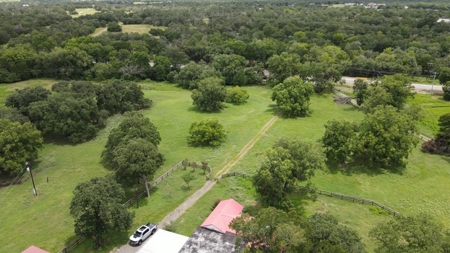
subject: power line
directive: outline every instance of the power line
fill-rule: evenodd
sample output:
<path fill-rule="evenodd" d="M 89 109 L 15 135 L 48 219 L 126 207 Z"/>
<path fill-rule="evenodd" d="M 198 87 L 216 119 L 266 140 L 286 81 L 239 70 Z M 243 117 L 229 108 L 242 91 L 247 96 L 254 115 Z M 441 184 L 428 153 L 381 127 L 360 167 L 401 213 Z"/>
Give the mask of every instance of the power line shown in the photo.
<path fill-rule="evenodd" d="M 9 186 L 7 186 L 7 189 L 0 194 L 0 203 L 9 195 L 12 190 L 11 186 L 14 184 L 16 184 L 22 180 L 23 176 L 24 178 L 25 172 L 22 172 L 22 174 L 18 174 L 15 179 L 11 182 Z M 17 181 L 17 179 L 20 175 L 20 177 Z"/>

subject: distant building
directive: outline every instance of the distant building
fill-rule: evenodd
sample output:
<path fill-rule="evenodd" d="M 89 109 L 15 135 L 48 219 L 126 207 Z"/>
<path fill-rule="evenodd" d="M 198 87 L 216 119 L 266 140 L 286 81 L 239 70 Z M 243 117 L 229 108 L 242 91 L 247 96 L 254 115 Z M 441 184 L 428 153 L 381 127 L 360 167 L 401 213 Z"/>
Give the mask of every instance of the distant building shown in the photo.
<path fill-rule="evenodd" d="M 380 6 L 386 6 L 386 4 L 369 3 L 368 3 L 365 7 L 366 8 L 378 9 Z"/>
<path fill-rule="evenodd" d="M 441 18 L 437 20 L 437 23 L 441 23 L 442 22 L 446 23 L 450 23 L 450 19 L 445 19 Z"/>

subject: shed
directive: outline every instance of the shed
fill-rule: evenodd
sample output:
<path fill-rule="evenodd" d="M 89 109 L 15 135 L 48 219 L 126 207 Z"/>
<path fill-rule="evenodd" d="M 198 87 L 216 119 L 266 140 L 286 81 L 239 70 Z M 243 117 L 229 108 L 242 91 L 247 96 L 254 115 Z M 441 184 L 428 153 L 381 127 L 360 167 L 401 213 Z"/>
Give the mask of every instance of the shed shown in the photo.
<path fill-rule="evenodd" d="M 233 199 L 229 199 L 220 202 L 203 223 L 201 227 L 221 233 L 229 232 L 235 234 L 235 231 L 229 227 L 230 222 L 235 218 L 240 216 L 242 214 L 243 206 L 237 202 Z"/>
<path fill-rule="evenodd" d="M 50 253 L 33 245 L 31 246 L 25 250 L 21 252 L 24 253 Z"/>

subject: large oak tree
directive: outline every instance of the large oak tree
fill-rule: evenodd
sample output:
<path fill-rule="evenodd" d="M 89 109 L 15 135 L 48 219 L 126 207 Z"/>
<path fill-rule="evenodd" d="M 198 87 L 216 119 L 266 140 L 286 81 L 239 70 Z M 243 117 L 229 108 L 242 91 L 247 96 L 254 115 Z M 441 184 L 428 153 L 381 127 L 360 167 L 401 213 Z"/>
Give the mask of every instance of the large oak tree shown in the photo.
<path fill-rule="evenodd" d="M 73 192 L 74 196 L 70 205 L 70 214 L 75 220 L 75 232 L 77 235 L 84 236 L 88 238 L 94 238 L 96 242 L 96 246 L 100 247 L 105 234 L 115 231 L 124 231 L 130 228 L 132 223 L 133 215 L 123 206 L 121 202 L 125 196 L 124 192 L 120 185 L 112 179 L 105 177 L 96 177 L 89 181 L 78 184 Z"/>

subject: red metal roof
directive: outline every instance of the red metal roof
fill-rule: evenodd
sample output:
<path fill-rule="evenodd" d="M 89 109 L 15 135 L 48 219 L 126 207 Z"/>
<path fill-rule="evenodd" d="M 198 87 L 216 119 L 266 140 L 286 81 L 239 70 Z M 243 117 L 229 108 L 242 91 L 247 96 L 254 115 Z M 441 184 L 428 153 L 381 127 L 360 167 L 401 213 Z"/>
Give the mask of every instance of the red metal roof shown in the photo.
<path fill-rule="evenodd" d="M 25 250 L 21 252 L 24 253 L 50 253 L 37 247 L 33 245 L 31 246 Z"/>
<path fill-rule="evenodd" d="M 230 222 L 236 217 L 239 217 L 241 214 L 244 207 L 233 199 L 230 199 L 221 201 L 211 213 L 201 226 L 202 227 L 222 233 L 229 232 L 235 234 L 235 231 L 229 227 Z"/>

